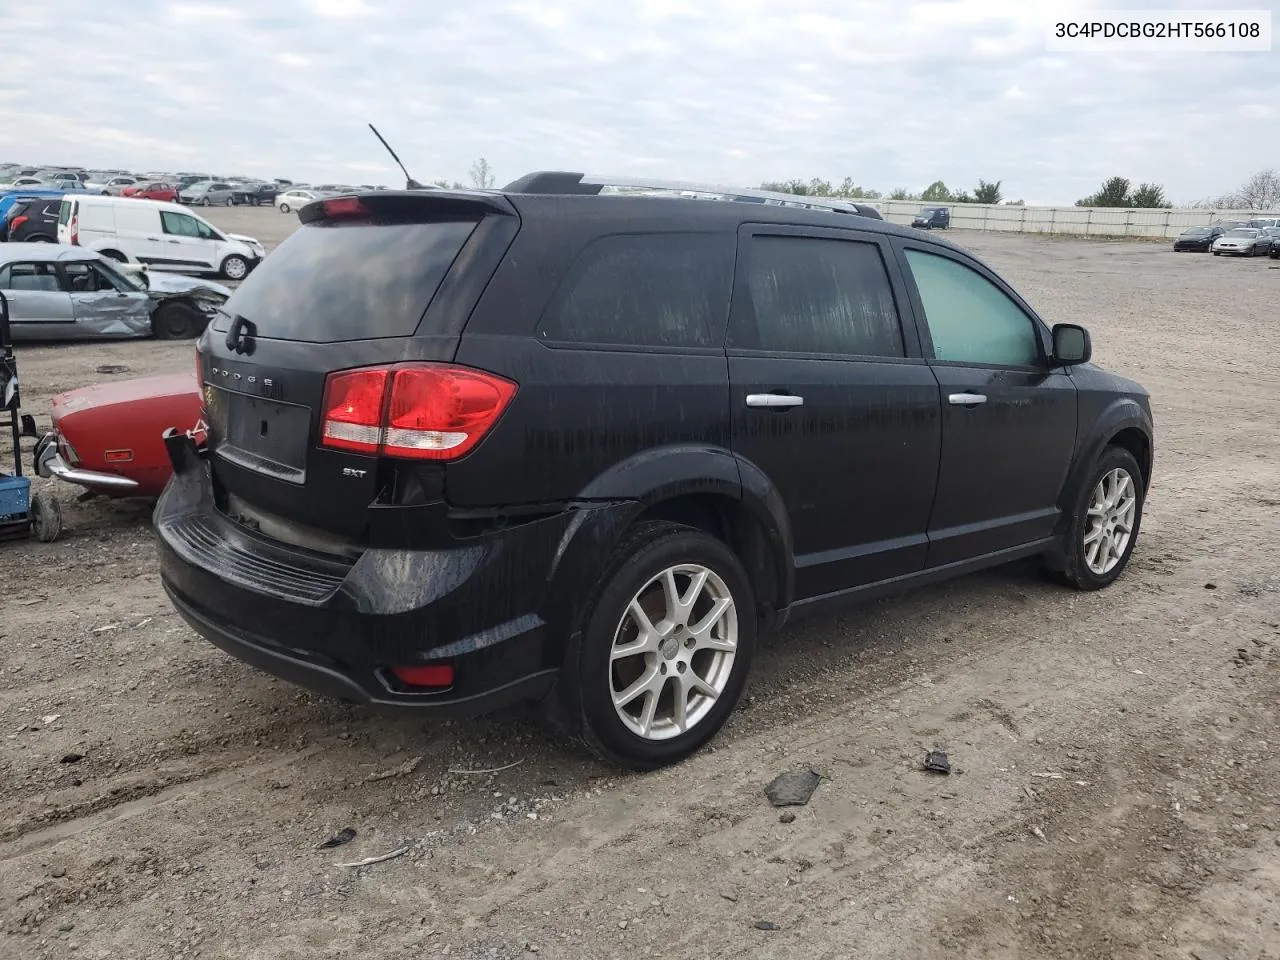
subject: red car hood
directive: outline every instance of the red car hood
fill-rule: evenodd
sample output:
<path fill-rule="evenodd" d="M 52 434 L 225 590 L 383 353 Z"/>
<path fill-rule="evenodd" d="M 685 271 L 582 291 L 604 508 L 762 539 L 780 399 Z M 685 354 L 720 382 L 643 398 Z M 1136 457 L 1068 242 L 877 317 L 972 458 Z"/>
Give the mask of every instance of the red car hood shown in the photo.
<path fill-rule="evenodd" d="M 132 403 L 139 401 L 154 401 L 168 397 L 184 397 L 199 394 L 194 373 L 184 373 L 162 376 L 115 381 L 79 388 L 57 395 L 53 402 L 53 417 L 55 422 L 64 414 L 86 409 Z"/>

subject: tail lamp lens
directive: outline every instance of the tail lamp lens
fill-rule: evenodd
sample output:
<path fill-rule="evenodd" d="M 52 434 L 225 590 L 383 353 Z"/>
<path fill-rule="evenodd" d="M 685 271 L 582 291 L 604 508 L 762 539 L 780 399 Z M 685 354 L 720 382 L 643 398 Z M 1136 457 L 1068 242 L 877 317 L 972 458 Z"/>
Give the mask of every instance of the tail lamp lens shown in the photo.
<path fill-rule="evenodd" d="M 407 459 L 449 460 L 461 457 L 474 448 L 497 421 L 516 392 L 516 384 L 486 372 L 444 364 L 407 364 L 390 367 L 366 368 L 330 374 L 326 384 L 321 444 L 327 447 Z"/>

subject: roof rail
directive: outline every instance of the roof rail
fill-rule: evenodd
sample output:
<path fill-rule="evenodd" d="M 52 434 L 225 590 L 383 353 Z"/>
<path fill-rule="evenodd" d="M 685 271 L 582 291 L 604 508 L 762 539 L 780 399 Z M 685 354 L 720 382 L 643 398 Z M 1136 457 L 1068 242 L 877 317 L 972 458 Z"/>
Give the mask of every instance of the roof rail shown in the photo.
<path fill-rule="evenodd" d="M 622 191 L 643 191 L 647 193 L 675 193 L 696 199 L 707 199 L 754 203 L 851 214 L 877 219 L 884 219 L 879 211 L 869 204 L 832 198 L 825 198 L 712 184 L 657 179 L 599 175 L 557 171 L 540 171 L 519 178 L 503 188 L 503 192 L 584 195 L 598 195 L 606 188 Z"/>

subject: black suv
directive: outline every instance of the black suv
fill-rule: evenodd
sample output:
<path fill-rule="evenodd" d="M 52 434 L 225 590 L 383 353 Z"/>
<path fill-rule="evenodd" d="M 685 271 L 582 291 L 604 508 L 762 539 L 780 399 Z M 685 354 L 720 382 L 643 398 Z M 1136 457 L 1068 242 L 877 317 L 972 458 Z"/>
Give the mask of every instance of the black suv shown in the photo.
<path fill-rule="evenodd" d="M 61 196 L 20 199 L 15 201 L 0 223 L 0 240 L 7 242 L 57 242 L 57 228 L 62 200 Z"/>
<path fill-rule="evenodd" d="M 866 216 L 746 203 L 648 196 L 580 196 L 560 178 L 535 174 L 498 192 L 386 191 L 327 199 L 300 210 L 301 226 L 246 279 L 197 343 L 207 431 L 165 435 L 175 475 L 155 511 L 164 586 L 180 614 L 209 641 L 273 674 L 354 702 L 460 714 L 537 699 L 604 756 L 641 768 L 674 761 L 701 746 L 724 723 L 742 692 L 760 631 L 775 628 L 796 608 L 874 595 L 1037 554 L 1062 580 L 1088 591 L 1113 582 L 1133 552 L 1152 469 L 1153 435 L 1148 396 L 1140 386 L 1090 365 L 1090 338 L 1079 325 L 1049 326 L 988 267 L 955 246 Z"/>

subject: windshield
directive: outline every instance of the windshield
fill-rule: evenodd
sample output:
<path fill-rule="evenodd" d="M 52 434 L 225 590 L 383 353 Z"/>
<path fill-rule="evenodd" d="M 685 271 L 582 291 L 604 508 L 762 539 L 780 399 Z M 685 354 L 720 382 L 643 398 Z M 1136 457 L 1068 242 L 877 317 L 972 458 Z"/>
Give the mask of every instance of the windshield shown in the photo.
<path fill-rule="evenodd" d="M 1183 233 L 1184 236 L 1188 236 L 1205 235 L 1211 232 L 1209 227 L 1192 227 L 1187 229 Z"/>
<path fill-rule="evenodd" d="M 1254 238 L 1258 236 L 1259 231 L 1254 229 L 1234 229 L 1226 233 L 1226 237 L 1241 238 Z"/>

